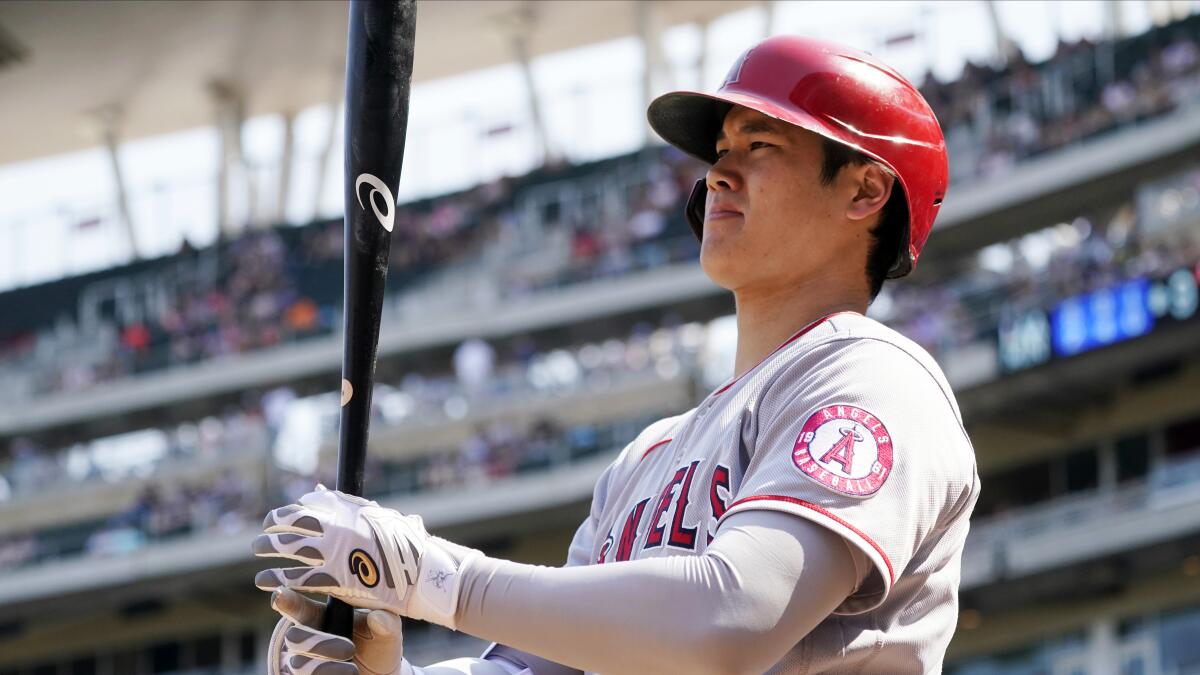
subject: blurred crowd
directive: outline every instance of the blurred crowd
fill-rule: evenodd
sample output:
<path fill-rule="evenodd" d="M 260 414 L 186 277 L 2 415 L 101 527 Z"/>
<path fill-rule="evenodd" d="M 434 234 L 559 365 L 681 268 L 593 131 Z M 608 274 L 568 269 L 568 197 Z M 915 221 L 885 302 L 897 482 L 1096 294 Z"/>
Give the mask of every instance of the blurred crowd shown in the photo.
<path fill-rule="evenodd" d="M 1180 268 L 1195 268 L 1200 280 L 1200 218 L 1182 226 L 1149 232 L 1143 227 L 1134 203 L 1128 202 L 1101 217 L 1081 217 L 1012 240 L 995 244 L 931 273 L 919 274 L 901 283 L 887 284 L 871 310 L 873 315 L 922 345 L 936 357 L 990 337 L 1004 321 L 1032 309 L 1048 310 L 1057 302 L 1135 278 L 1155 278 Z M 1187 174 L 1178 193 L 1200 209 L 1200 168 Z"/>
<path fill-rule="evenodd" d="M 189 479 L 180 483 L 148 481 L 134 496 L 130 504 L 110 515 L 91 521 L 73 521 L 31 532 L 25 531 L 0 535 L 0 569 L 18 567 L 43 560 L 80 556 L 103 556 L 127 554 L 150 544 L 188 535 L 210 532 L 239 532 L 260 522 L 267 509 L 282 502 L 268 498 L 273 494 L 263 490 L 263 485 L 234 470 L 225 470 L 215 477 Z"/>
<path fill-rule="evenodd" d="M 339 221 L 249 233 L 200 252 L 189 249 L 138 269 L 172 279 L 137 312 L 107 311 L 85 322 L 45 322 L 34 330 L 0 332 L 0 398 L 22 402 L 50 392 L 79 391 L 107 381 L 333 333 L 340 323 L 343 232 Z M 695 257 L 698 250 L 681 210 L 700 165 L 668 147 L 583 166 L 549 166 L 517 179 L 501 179 L 462 193 L 402 206 L 396 215 L 389 274 L 392 297 L 441 275 L 490 273 L 500 299 L 515 299 L 556 287 L 617 276 Z M 1116 43 L 1064 43 L 1047 63 L 1032 65 L 1018 56 L 1002 69 L 971 65 L 952 84 L 927 80 L 922 88 L 946 129 L 955 181 L 998 175 L 1025 158 L 1200 102 L 1200 17 L 1193 18 Z M 1127 279 L 1200 264 L 1200 218 L 1172 228 L 1145 228 L 1147 204 L 1131 202 L 1099 215 L 1094 213 L 980 251 L 906 282 L 887 285 L 871 312 L 939 356 L 992 337 L 1002 317 Z M 636 378 L 691 378 L 702 388 L 718 385 L 730 360 L 714 346 L 729 342 L 717 329 L 665 318 L 661 326 L 639 324 L 627 335 L 585 344 L 542 348 L 526 337 L 502 346 L 471 339 L 460 346 L 446 372 L 414 372 L 378 385 L 373 413 L 380 427 L 464 419 L 502 405 L 608 388 Z M 170 467 L 222 462 L 249 453 L 266 466 L 287 420 L 265 399 L 247 398 L 217 417 L 60 448 L 41 447 L 27 437 L 0 444 L 0 504 L 48 492 L 160 475 Z M 305 469 L 280 472 L 273 484 L 220 468 L 207 478 L 149 484 L 128 507 L 83 529 L 0 535 L 0 568 L 67 553 L 104 554 L 135 549 L 146 542 L 192 532 L 238 529 L 260 517 L 269 504 L 293 499 L 319 480 L 332 480 L 328 452 Z M 649 420 L 638 418 L 603 424 L 564 425 L 547 416 L 524 427 L 501 421 L 480 423 L 461 445 L 376 463 L 369 470 L 368 493 L 387 496 L 480 482 L 554 466 L 619 446 Z M 1181 176 L 1176 189 L 1155 196 L 1200 212 L 1200 168 Z M 18 316 L 16 306 L 34 306 L 55 296 L 45 286 L 0 296 L 0 315 Z"/>
<path fill-rule="evenodd" d="M 1031 64 L 1017 48 L 1003 68 L 968 63 L 957 80 L 946 84 L 928 77 L 920 89 L 934 109 L 946 133 L 952 181 L 1004 173 L 1023 160 L 1107 131 L 1169 113 L 1200 101 L 1200 17 L 1193 16 L 1168 26 L 1123 40 L 1094 43 L 1084 38 L 1076 42 L 1060 41 L 1054 54 L 1045 63 Z"/>
<path fill-rule="evenodd" d="M 464 486 L 477 486 L 518 474 L 555 468 L 603 452 L 621 448 L 657 416 L 643 415 L 601 424 L 581 424 L 564 426 L 549 418 L 541 418 L 526 426 L 515 425 L 507 421 L 495 421 L 478 427 L 459 448 L 401 460 L 380 460 L 367 478 L 366 493 L 374 498 Z"/>
<path fill-rule="evenodd" d="M 253 524 L 259 523 L 268 508 L 262 485 L 253 483 L 236 471 L 227 470 L 215 478 L 172 486 L 151 483 L 144 486 L 131 506 L 109 518 L 83 541 L 83 553 L 89 555 L 109 555 L 127 553 L 148 543 L 185 535 L 211 531 L 238 532 Z M 51 553 L 59 555 L 70 554 L 72 550 L 53 550 L 57 545 L 69 547 L 71 542 L 43 537 Z"/>
<path fill-rule="evenodd" d="M 267 465 L 266 447 L 248 448 L 240 445 L 221 449 L 229 458 L 249 450 L 263 459 L 252 472 L 226 469 L 211 477 L 146 481 L 130 503 L 109 516 L 90 522 L 73 521 L 35 531 L 19 531 L 0 535 L 0 569 L 9 569 L 44 560 L 76 556 L 105 556 L 127 554 L 153 543 L 189 535 L 242 532 L 260 522 L 268 509 L 294 501 L 318 482 L 333 485 L 333 456 L 326 457 L 320 468 L 310 476 Z M 383 498 L 466 485 L 476 486 L 521 473 L 551 469 L 601 452 L 620 448 L 653 419 L 644 415 L 600 424 L 561 425 L 546 417 L 523 428 L 504 421 L 481 425 L 457 448 L 435 449 L 417 456 L 393 459 L 372 457 L 367 471 L 366 496 Z M 47 488 L 79 490 L 80 486 L 61 481 Z M 77 492 L 77 498 L 85 499 L 96 492 Z"/>
<path fill-rule="evenodd" d="M 107 485 L 143 484 L 134 501 L 115 514 L 92 523 L 73 522 L 58 529 L 0 535 L 0 568 L 63 555 L 121 553 L 173 536 L 210 531 L 234 531 L 259 521 L 269 506 L 294 500 L 318 482 L 333 484 L 336 456 L 330 443 L 338 412 L 330 393 L 302 399 L 288 389 L 276 389 L 257 397 L 245 395 L 241 404 L 198 421 L 132 432 L 57 449 L 41 447 L 21 436 L 0 447 L 0 506 L 70 493 L 77 499 L 104 492 Z M 380 381 L 373 399 L 373 429 L 382 430 L 403 424 L 441 424 L 470 417 L 478 420 L 457 447 L 426 448 L 419 453 L 393 458 L 371 455 L 365 490 L 375 498 L 468 484 L 475 485 L 520 473 L 547 469 L 625 445 L 647 424 L 670 410 L 596 423 L 563 424 L 547 414 L 523 426 L 494 413 L 497 406 L 523 406 L 553 397 L 607 389 L 633 378 L 673 379 L 700 366 L 707 328 L 666 317 L 664 325 L 635 324 L 629 336 L 562 348 L 539 349 L 530 338 L 517 339 L 499 349 L 481 340 L 466 340 L 454 354 L 453 367 L 441 373 L 406 375 L 397 382 Z M 321 453 L 306 469 L 280 465 L 279 445 L 306 446 Z M 289 431 L 294 403 L 299 416 L 317 415 L 313 438 L 300 438 Z"/>
<path fill-rule="evenodd" d="M 548 288 L 611 277 L 697 256 L 698 249 L 681 214 L 684 201 L 701 167 L 671 149 L 650 149 L 634 155 L 580 166 L 549 165 L 520 178 L 500 179 L 465 192 L 401 206 L 396 215 L 389 274 L 392 296 L 432 273 L 485 269 L 498 298 L 516 298 Z M 178 364 L 193 363 L 335 331 L 340 321 L 342 223 L 326 222 L 299 228 L 252 232 L 201 252 L 188 249 L 154 264 L 164 271 L 175 262 L 194 260 L 211 271 L 183 284 L 174 283 L 145 311 L 107 316 L 87 325 L 48 321 L 19 330 L 0 328 L 0 383 L 7 398 L 19 400 L 52 392 L 82 390 L 99 383 Z M 946 130 L 954 181 L 999 175 L 1026 158 L 1123 126 L 1167 114 L 1200 101 L 1200 16 L 1194 16 L 1122 41 L 1063 43 L 1047 62 L 1031 65 L 1017 51 L 1004 67 L 968 64 L 958 79 L 945 84 L 928 77 L 922 87 Z M 914 328 L 920 335 L 961 332 L 953 309 Z M 37 303 L 38 288 L 15 292 L 24 304 Z M 903 297 L 917 291 L 905 290 L 895 304 L 932 304 Z M 934 296 L 955 296 L 955 289 L 921 289 Z"/>

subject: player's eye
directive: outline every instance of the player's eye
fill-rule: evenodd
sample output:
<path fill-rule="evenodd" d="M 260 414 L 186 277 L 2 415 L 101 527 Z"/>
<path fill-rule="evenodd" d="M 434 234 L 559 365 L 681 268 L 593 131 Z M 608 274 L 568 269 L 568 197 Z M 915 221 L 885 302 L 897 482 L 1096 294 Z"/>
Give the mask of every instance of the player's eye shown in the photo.
<path fill-rule="evenodd" d="M 773 147 L 773 145 L 769 143 L 761 141 L 755 141 L 750 144 L 750 149 L 752 150 L 769 147 Z"/>
<path fill-rule="evenodd" d="M 728 149 L 717 149 L 716 153 L 716 157 L 719 159 L 725 155 L 729 152 Z"/>

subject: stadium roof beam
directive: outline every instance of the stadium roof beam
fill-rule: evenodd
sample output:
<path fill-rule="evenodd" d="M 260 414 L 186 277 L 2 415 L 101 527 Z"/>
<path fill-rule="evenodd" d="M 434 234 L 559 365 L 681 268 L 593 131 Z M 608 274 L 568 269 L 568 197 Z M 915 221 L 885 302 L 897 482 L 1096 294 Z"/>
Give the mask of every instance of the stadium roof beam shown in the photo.
<path fill-rule="evenodd" d="M 540 13 L 535 4 L 527 0 L 513 9 L 511 13 L 496 17 L 496 24 L 499 31 L 510 43 L 513 57 L 519 69 L 526 92 L 528 109 L 537 145 L 537 155 L 541 164 L 555 163 L 559 158 L 559 154 L 551 142 L 546 126 L 541 99 L 537 92 L 536 82 L 531 65 L 530 40 L 539 23 Z"/>
<path fill-rule="evenodd" d="M 0 107 L 0 164 L 95 147 L 95 140 L 77 134 L 79 116 L 119 98 L 125 109 L 122 139 L 133 140 L 212 124 L 206 85 L 216 78 L 240 82 L 246 95 L 246 116 L 292 112 L 328 102 L 333 77 L 340 87 L 345 54 L 347 8 L 342 1 L 249 3 L 194 0 L 174 2 L 43 2 L 21 0 L 0 3 L 0 24 L 22 48 L 26 57 L 12 62 L 0 73 L 0 98 L 22 104 Z M 521 7 L 524 0 L 493 0 L 486 2 L 420 2 L 414 82 L 424 82 L 512 62 L 512 45 L 496 28 L 496 19 Z M 548 0 L 537 3 L 538 20 L 527 37 L 528 58 L 631 35 L 638 0 L 591 2 Z M 663 27 L 706 21 L 756 4 L 755 0 L 714 0 L 707 2 L 664 2 L 660 6 Z"/>
<path fill-rule="evenodd" d="M 328 95 L 329 116 L 323 144 L 318 163 L 316 186 L 312 194 L 311 214 L 310 219 L 315 220 L 319 217 L 320 211 L 321 196 L 324 192 L 338 128 L 338 111 L 344 96 L 344 92 L 341 81 L 338 77 L 338 73 L 334 73 L 329 83 L 330 91 Z M 280 164 L 281 171 L 291 170 L 290 164 Z M 340 72 L 342 65 L 339 61 L 333 70 Z"/>
<path fill-rule="evenodd" d="M 277 198 L 273 222 L 282 224 L 286 219 L 286 208 L 288 203 L 291 184 L 290 180 L 295 146 L 295 112 L 286 110 L 283 114 L 283 139 L 281 151 L 281 158 L 279 164 L 279 175 L 277 185 Z"/>
<path fill-rule="evenodd" d="M 141 252 L 128 201 L 127 191 L 118 151 L 120 136 L 120 129 L 124 116 L 122 106 L 115 104 L 109 104 L 96 109 L 89 117 L 96 124 L 98 135 L 105 148 L 113 180 L 114 196 L 118 209 L 118 215 L 125 230 L 131 253 L 134 258 L 140 258 Z"/>
<path fill-rule="evenodd" d="M 995 0 L 985 0 L 985 5 L 996 48 L 996 61 L 1001 65 L 1007 64 L 1019 55 L 1019 46 L 1007 35 L 999 18 Z"/>
<path fill-rule="evenodd" d="M 215 124 L 220 138 L 220 154 L 218 164 L 217 195 L 216 210 L 220 232 L 224 235 L 231 236 L 237 234 L 234 222 L 231 203 L 231 184 L 236 176 L 246 177 L 241 138 L 241 132 L 245 117 L 245 98 L 237 84 L 221 81 L 215 81 L 209 85 L 216 110 Z"/>
<path fill-rule="evenodd" d="M 636 29 L 643 47 L 643 75 L 642 79 L 643 109 L 645 109 L 660 89 L 664 88 L 667 71 L 661 43 L 663 34 L 659 0 L 647 0 L 636 5 L 635 12 Z M 642 125 L 643 133 L 643 144 L 651 142 L 655 137 L 647 120 Z"/>

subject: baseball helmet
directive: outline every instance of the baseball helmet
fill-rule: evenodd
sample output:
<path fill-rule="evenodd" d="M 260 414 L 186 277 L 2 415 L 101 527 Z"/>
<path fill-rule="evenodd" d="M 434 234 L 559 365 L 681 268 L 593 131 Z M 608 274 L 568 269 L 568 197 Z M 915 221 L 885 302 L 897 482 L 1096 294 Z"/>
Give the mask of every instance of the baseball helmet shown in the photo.
<path fill-rule="evenodd" d="M 727 112 L 737 104 L 807 130 L 857 150 L 891 170 L 902 189 L 909 215 L 908 226 L 888 278 L 901 277 L 911 272 L 930 233 L 948 184 L 948 162 L 943 134 L 934 113 L 917 89 L 895 70 L 866 53 L 821 40 L 792 36 L 777 36 L 763 40 L 740 56 L 715 94 L 680 90 L 657 97 L 649 106 L 647 116 L 651 127 L 666 141 L 688 154 L 710 164 L 717 162 L 715 142 Z M 686 214 L 696 236 L 701 238 L 706 182 L 700 179 L 692 192 Z"/>

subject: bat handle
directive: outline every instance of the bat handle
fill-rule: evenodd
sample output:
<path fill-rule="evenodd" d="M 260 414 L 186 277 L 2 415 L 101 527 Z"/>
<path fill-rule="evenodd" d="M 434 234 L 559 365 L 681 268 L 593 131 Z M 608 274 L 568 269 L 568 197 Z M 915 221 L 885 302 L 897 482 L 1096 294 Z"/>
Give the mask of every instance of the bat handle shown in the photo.
<path fill-rule="evenodd" d="M 323 617 L 322 631 L 346 637 L 353 639 L 352 628 L 353 630 L 354 607 L 334 597 L 330 597 Z"/>

